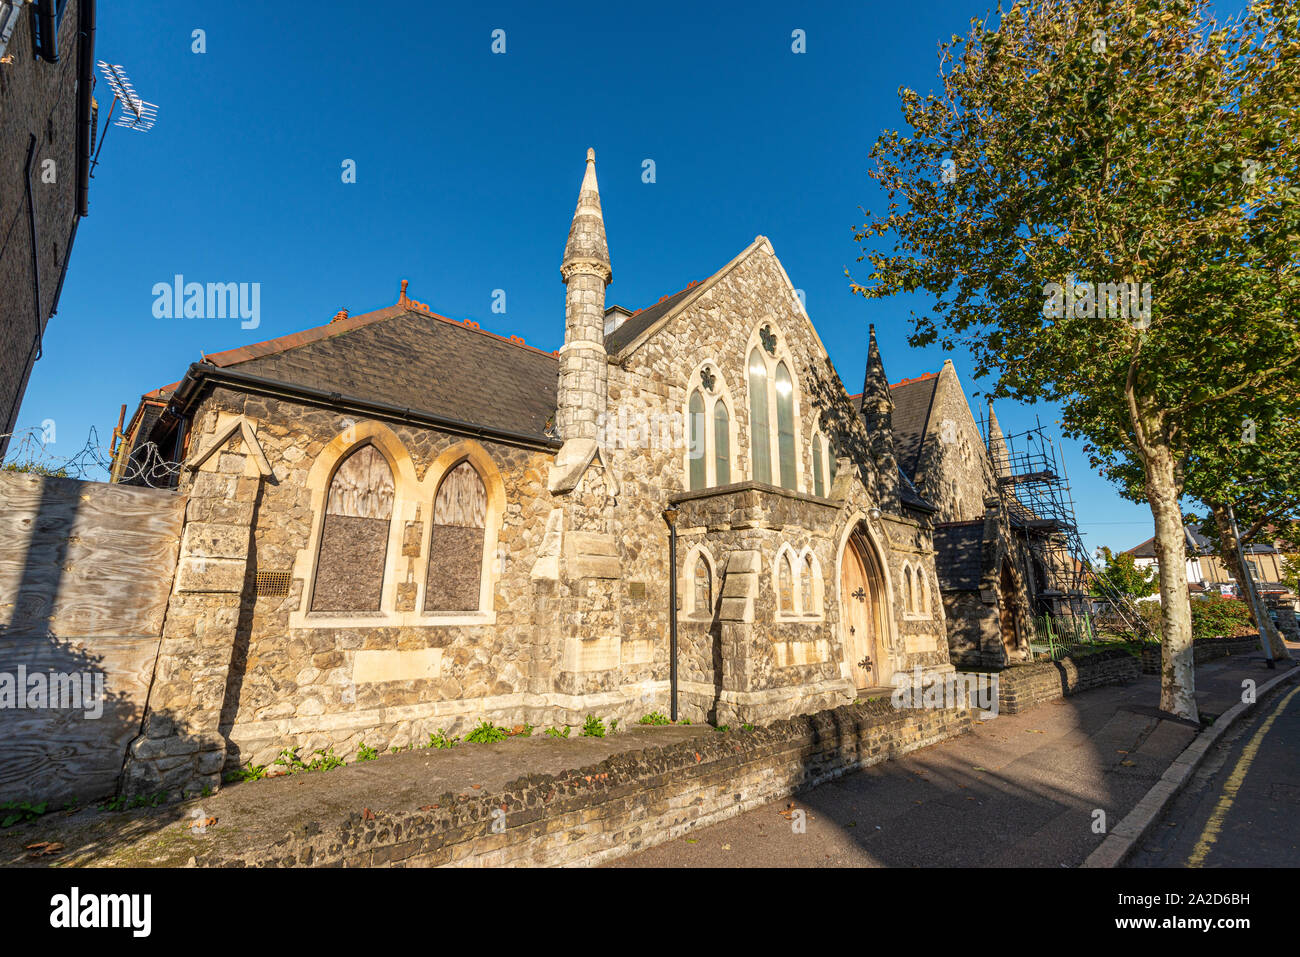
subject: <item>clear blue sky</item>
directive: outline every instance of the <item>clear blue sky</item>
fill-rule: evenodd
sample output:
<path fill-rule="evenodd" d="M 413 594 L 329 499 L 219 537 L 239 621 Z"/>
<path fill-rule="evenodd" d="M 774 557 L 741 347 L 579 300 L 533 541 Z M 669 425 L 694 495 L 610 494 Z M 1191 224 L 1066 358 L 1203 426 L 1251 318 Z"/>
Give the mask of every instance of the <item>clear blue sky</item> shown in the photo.
<path fill-rule="evenodd" d="M 488 4 L 223 3 L 135 0 L 100 3 L 96 56 L 124 66 L 142 97 L 159 105 L 157 125 L 147 134 L 112 127 L 90 190 L 90 214 L 80 227 L 58 313 L 52 320 L 19 417 L 19 428 L 56 421 L 55 454 L 72 455 L 94 424 L 106 443 L 123 401 L 132 411 L 142 392 L 176 380 L 199 356 L 322 324 L 343 307 L 357 314 L 394 303 L 401 279 L 435 311 L 552 350 L 562 343 L 564 294 L 559 265 L 588 146 L 594 147 L 615 277 L 606 301 L 636 309 L 714 272 L 759 234 L 769 236 L 851 392 L 860 389 L 868 323 L 875 322 L 891 380 L 937 370 L 946 356 L 938 349 L 913 350 L 906 344 L 908 299 L 869 303 L 851 294 L 842 270 L 857 258 L 851 231 L 876 194 L 867 176 L 869 147 L 881 128 L 900 126 L 896 89 L 933 87 L 937 44 L 990 6 L 969 0 L 827 3 L 657 4 L 537 3 Z M 152 286 L 179 273 L 192 281 L 261 283 L 261 326 L 245 331 L 235 319 L 154 319 Z M 1123 501 L 1089 469 L 1077 444 L 1067 443 L 1067 464 L 1088 546 L 1130 547 L 1152 534 L 1148 510 Z M 1053 409 L 998 406 L 1006 431 L 1056 421 Z M 969 393 L 978 389 L 965 356 L 952 355 Z M 491 313 L 493 289 L 506 290 L 506 315 Z M 794 29 L 806 30 L 807 53 L 790 51 Z M 343 160 L 356 160 L 357 183 L 341 182 Z M 490 52 L 496 28 L 506 30 L 506 54 Z M 206 53 L 191 53 L 194 29 L 206 30 Z M 656 164 L 656 183 L 642 183 L 642 162 Z M 111 98 L 101 81 L 96 92 L 104 109 Z"/>

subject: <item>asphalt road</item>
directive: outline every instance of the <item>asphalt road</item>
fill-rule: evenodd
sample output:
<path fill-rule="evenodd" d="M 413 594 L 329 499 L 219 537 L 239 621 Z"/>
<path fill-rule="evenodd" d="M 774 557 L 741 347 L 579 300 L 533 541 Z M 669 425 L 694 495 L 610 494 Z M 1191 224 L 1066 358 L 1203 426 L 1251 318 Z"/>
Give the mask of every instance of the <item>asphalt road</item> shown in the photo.
<path fill-rule="evenodd" d="M 1253 717 L 1242 722 L 1216 749 L 1131 858 L 1128 867 L 1300 867 L 1300 688 L 1285 688 L 1264 703 Z"/>

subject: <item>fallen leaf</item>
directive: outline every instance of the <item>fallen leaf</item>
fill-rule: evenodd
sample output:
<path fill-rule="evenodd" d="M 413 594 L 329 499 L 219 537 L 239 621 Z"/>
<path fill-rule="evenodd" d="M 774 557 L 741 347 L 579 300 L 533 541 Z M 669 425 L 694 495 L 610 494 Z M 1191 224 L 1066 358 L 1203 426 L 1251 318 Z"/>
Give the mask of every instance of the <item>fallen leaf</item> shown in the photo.
<path fill-rule="evenodd" d="M 988 769 L 981 766 L 973 766 L 973 770 L 987 773 Z"/>
<path fill-rule="evenodd" d="M 1120 766 L 1131 767 L 1137 766 L 1136 762 L 1129 760 L 1125 760 L 1120 762 Z"/>
<path fill-rule="evenodd" d="M 484 786 L 480 785 L 476 785 L 478 784 L 470 786 L 474 789 L 480 789 Z"/>
<path fill-rule="evenodd" d="M 1033 733 L 1044 734 L 1045 732 L 1041 730 L 1037 729 L 1026 729 L 1026 733 Z"/>
<path fill-rule="evenodd" d="M 374 820 L 376 817 L 374 813 L 368 808 L 363 808 L 362 816 L 364 820 Z"/>
<path fill-rule="evenodd" d="M 30 845 L 29 848 L 38 848 L 26 856 L 30 859 L 37 859 L 41 857 L 55 855 L 64 848 L 64 844 L 57 842 L 39 842 L 38 844 Z"/>
<path fill-rule="evenodd" d="M 723 850 L 729 850 L 731 849 L 731 845 L 729 844 L 723 844 L 721 848 Z"/>

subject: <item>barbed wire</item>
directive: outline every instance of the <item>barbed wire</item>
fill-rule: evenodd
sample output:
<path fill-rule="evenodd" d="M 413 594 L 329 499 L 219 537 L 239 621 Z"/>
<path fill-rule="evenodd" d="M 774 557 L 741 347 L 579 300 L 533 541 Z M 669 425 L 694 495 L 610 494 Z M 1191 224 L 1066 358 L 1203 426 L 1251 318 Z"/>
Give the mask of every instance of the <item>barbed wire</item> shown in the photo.
<path fill-rule="evenodd" d="M 91 426 L 85 443 L 70 455 L 59 455 L 51 448 L 56 444 L 44 428 L 36 427 L 0 435 L 0 441 L 8 438 L 9 444 L 0 469 L 15 472 L 28 472 L 87 481 L 108 481 L 113 473 L 114 457 L 109 447 L 103 444 L 95 427 Z M 133 449 L 124 462 L 118 482 L 124 484 L 141 484 L 154 488 L 173 488 L 182 467 L 181 463 L 166 459 L 155 442 L 146 442 Z"/>

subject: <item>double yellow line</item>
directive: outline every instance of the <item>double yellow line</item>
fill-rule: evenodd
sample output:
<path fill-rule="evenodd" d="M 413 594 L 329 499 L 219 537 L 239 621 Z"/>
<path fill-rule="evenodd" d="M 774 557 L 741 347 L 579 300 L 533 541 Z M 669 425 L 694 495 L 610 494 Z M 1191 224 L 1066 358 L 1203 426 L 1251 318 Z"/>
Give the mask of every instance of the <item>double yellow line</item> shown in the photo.
<path fill-rule="evenodd" d="M 1193 868 L 1201 867 L 1222 830 L 1223 823 L 1256 756 L 1261 743 L 1277 717 L 1300 691 L 1298 686 L 1284 697 L 1251 738 L 1225 784 L 1223 791 L 1186 865 Z"/>

